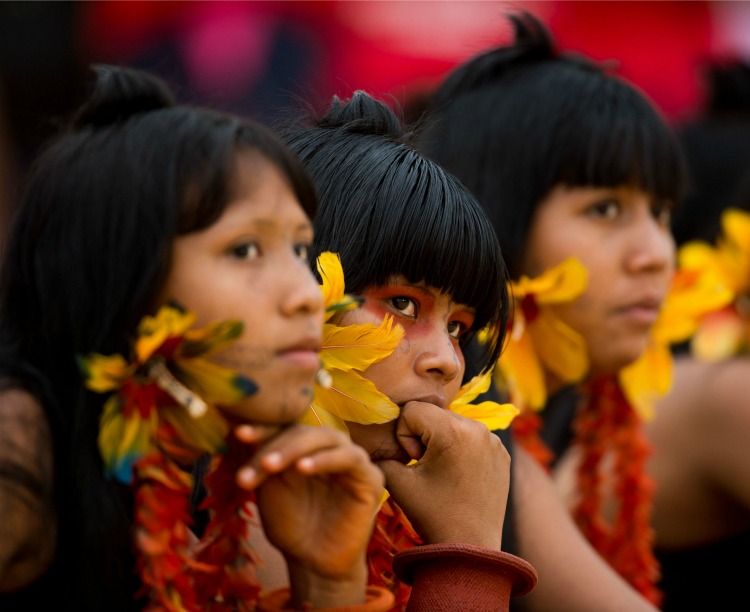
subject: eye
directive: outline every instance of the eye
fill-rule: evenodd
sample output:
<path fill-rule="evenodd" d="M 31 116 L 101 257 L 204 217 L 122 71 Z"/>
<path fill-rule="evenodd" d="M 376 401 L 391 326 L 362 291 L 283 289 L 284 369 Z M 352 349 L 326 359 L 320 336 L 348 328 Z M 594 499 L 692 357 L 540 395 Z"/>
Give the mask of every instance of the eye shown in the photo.
<path fill-rule="evenodd" d="M 230 252 L 232 256 L 238 259 L 250 261 L 256 259 L 260 254 L 260 249 L 258 243 L 254 241 L 248 241 L 231 247 Z"/>
<path fill-rule="evenodd" d="M 402 296 L 398 296 L 390 299 L 392 306 L 402 314 L 405 316 L 416 318 L 418 313 L 418 306 L 415 300 L 411 298 Z"/>
<path fill-rule="evenodd" d="M 657 200 L 652 207 L 652 214 L 659 224 L 665 227 L 669 226 L 671 223 L 672 203 L 667 200 Z"/>
<path fill-rule="evenodd" d="M 295 254 L 298 258 L 305 263 L 309 263 L 309 252 L 310 246 L 307 244 L 299 244 L 294 247 Z"/>
<path fill-rule="evenodd" d="M 620 212 L 620 203 L 613 199 L 607 199 L 596 203 L 587 209 L 587 214 L 593 217 L 604 219 L 615 219 Z"/>
<path fill-rule="evenodd" d="M 449 335 L 453 338 L 458 339 L 468 330 L 466 324 L 460 321 L 452 321 L 448 323 L 448 331 Z"/>

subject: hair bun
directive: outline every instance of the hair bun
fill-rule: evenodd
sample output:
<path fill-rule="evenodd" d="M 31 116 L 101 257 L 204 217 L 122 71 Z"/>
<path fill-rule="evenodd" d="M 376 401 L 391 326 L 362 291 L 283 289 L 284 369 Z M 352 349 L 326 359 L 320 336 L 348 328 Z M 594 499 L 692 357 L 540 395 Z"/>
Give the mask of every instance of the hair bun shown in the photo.
<path fill-rule="evenodd" d="M 89 98 L 73 119 L 73 127 L 80 128 L 87 125 L 98 127 L 109 125 L 123 121 L 134 115 L 175 105 L 175 98 L 166 84 L 159 78 L 146 72 L 131 68 L 97 64 L 92 67 L 96 75 L 95 85 Z"/>
<path fill-rule="evenodd" d="M 342 129 L 348 132 L 401 138 L 403 132 L 401 122 L 393 110 L 381 101 L 375 99 L 366 92 L 359 90 L 354 92 L 352 98 L 344 102 L 336 96 L 334 96 L 327 113 L 319 122 L 319 128 Z"/>

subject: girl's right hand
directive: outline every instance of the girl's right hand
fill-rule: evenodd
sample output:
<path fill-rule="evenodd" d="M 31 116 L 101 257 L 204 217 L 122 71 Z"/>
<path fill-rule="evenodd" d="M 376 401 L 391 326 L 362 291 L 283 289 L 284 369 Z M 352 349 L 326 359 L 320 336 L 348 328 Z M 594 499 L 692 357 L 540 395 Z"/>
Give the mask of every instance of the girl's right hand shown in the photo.
<path fill-rule="evenodd" d="M 500 440 L 483 424 L 428 403 L 412 401 L 405 404 L 396 427 L 396 435 L 400 444 L 416 462 L 408 465 L 395 460 L 386 460 L 378 463 L 386 477 L 386 485 L 393 498 L 404 511 L 418 533 L 427 544 L 448 543 L 465 543 L 500 550 L 510 479 L 510 456 Z"/>
<path fill-rule="evenodd" d="M 362 603 L 367 579 L 366 554 L 376 512 L 383 494 L 384 477 L 363 449 L 352 442 L 344 433 L 329 428 L 294 425 L 281 430 L 277 427 L 254 425 L 237 427 L 236 434 L 240 441 L 261 446 L 237 476 L 239 486 L 257 491 L 257 502 L 265 532 L 269 540 L 287 558 L 292 586 L 293 603 L 311 602 L 314 607 L 320 607 Z"/>

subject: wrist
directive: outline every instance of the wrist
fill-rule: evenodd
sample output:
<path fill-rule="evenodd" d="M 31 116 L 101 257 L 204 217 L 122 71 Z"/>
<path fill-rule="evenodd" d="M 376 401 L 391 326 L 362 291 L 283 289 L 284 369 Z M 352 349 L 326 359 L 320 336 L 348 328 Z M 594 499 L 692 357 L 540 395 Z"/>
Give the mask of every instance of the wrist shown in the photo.
<path fill-rule="evenodd" d="M 290 603 L 293 609 L 302 609 L 330 608 L 343 607 L 363 604 L 366 599 L 367 577 L 367 570 L 364 557 L 356 563 L 344 574 L 333 575 L 314 570 L 308 567 L 292 562 L 288 562 L 291 598 Z"/>

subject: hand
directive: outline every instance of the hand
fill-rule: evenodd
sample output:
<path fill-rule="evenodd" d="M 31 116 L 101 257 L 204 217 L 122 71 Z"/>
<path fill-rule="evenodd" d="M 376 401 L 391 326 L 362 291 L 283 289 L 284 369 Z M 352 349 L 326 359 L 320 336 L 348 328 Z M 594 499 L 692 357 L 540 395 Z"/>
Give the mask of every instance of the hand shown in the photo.
<path fill-rule="evenodd" d="M 248 464 L 238 472 L 238 484 L 247 489 L 255 488 L 260 514 L 268 540 L 283 553 L 288 563 L 293 593 L 319 607 L 362 602 L 367 575 L 365 558 L 374 519 L 383 493 L 384 476 L 371 461 L 363 449 L 354 444 L 344 433 L 328 428 L 296 425 L 280 430 L 275 427 L 254 425 L 237 427 L 236 433 L 238 440 L 254 444 L 263 443 Z M 350 592 L 359 601 L 344 601 Z"/>
<path fill-rule="evenodd" d="M 466 543 L 482 546 L 496 550 L 500 549 L 510 479 L 510 456 L 498 437 L 491 433 L 483 424 L 424 402 L 412 401 L 405 404 L 396 428 L 397 439 L 403 448 L 417 462 L 409 465 L 391 459 L 378 462 L 385 475 L 387 489 L 405 513 L 425 543 Z"/>

